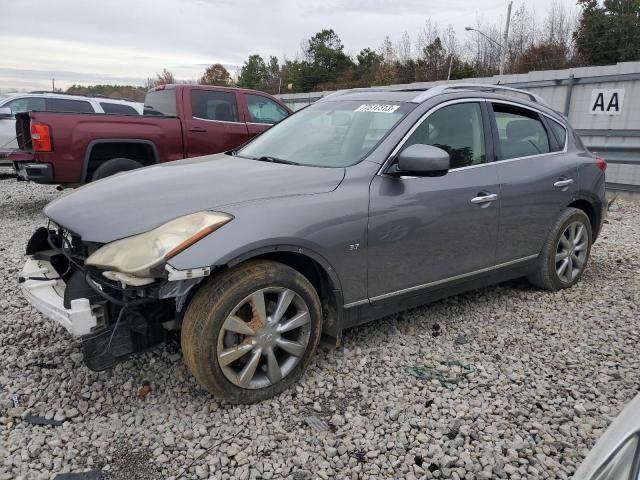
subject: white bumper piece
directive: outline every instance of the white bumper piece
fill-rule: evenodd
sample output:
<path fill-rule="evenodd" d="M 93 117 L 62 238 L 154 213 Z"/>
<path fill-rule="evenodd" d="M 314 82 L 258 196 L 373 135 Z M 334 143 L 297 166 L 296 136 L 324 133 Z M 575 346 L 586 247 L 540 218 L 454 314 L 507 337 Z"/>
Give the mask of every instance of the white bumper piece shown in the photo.
<path fill-rule="evenodd" d="M 69 309 L 64 307 L 64 292 L 67 284 L 62 280 L 55 280 L 59 275 L 49 261 L 29 258 L 23 267 L 22 276 L 25 280 L 21 285 L 24 296 L 34 307 L 44 315 L 60 324 L 70 333 L 75 336 L 88 335 L 97 324 L 97 318 L 93 311 L 88 299 L 84 298 L 72 300 Z M 33 280 L 28 277 L 51 278 L 51 280 Z"/>

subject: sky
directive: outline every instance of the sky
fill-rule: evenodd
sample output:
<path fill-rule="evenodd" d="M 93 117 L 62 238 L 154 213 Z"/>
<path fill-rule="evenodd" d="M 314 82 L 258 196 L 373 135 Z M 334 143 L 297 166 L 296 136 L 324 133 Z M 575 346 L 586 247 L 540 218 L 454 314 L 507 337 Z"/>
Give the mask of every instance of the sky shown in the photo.
<path fill-rule="evenodd" d="M 140 85 L 165 67 L 181 80 L 197 79 L 211 63 L 223 63 L 233 76 L 249 55 L 256 53 L 266 58 L 271 55 L 293 59 L 300 50 L 301 43 L 323 28 L 333 28 L 341 38 L 347 52 L 354 55 L 365 47 L 378 48 L 387 34 L 395 43 L 406 30 L 414 41 L 428 18 L 442 29 L 451 24 L 462 42 L 474 33 L 465 32 L 464 27 L 478 21 L 504 23 L 508 0 L 147 0 L 0 0 L 0 92 L 50 89 L 52 77 L 56 87 L 65 89 L 75 83 L 85 85 L 102 83 Z M 554 1 L 573 6 L 576 0 L 514 0 L 514 10 L 524 3 L 541 19 Z"/>

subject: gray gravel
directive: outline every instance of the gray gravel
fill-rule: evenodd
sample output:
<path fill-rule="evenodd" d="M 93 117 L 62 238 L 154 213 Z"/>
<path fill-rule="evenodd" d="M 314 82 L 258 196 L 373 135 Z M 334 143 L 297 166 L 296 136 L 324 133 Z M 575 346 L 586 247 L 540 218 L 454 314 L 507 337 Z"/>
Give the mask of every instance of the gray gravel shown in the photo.
<path fill-rule="evenodd" d="M 557 293 L 540 292 L 522 280 L 458 296 L 346 332 L 342 349 L 318 352 L 313 366 L 296 387 L 274 399 L 247 408 L 220 403 L 199 388 L 183 365 L 176 342 L 137 356 L 103 373 L 92 372 L 84 366 L 79 343 L 27 305 L 18 291 L 16 278 L 23 262 L 24 244 L 34 229 L 43 223 L 42 207 L 60 194 L 53 188 L 17 182 L 0 175 L 0 479 L 51 479 L 58 473 L 97 470 L 110 479 L 209 478 L 340 478 L 465 478 L 569 478 L 595 440 L 639 388 L 640 204 L 622 200 L 615 203 L 582 282 L 570 290 Z M 25 421 L 28 414 L 61 421 L 60 426 L 36 426 Z M 142 400 L 137 395 L 146 380 L 153 390 Z"/>

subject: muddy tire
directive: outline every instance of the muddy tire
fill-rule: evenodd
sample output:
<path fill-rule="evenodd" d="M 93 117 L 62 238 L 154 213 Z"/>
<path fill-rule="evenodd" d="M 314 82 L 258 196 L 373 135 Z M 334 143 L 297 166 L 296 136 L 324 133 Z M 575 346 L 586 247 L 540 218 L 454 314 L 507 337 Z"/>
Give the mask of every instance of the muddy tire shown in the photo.
<path fill-rule="evenodd" d="M 320 300 L 312 284 L 299 272 L 281 263 L 270 261 L 249 261 L 213 277 L 200 287 L 188 305 L 182 325 L 181 344 L 185 362 L 200 385 L 218 398 L 232 403 L 251 404 L 277 395 L 297 381 L 310 363 L 320 338 L 322 317 Z"/>
<path fill-rule="evenodd" d="M 127 158 L 113 158 L 115 159 L 108 160 L 98 166 L 92 175 L 92 181 L 99 180 L 121 172 L 142 168 L 143 164 L 135 160 Z"/>
<path fill-rule="evenodd" d="M 592 241 L 592 231 L 589 219 L 583 211 L 575 208 L 567 208 L 558 218 L 551 229 L 538 258 L 537 271 L 526 278 L 533 284 L 543 289 L 554 291 L 570 287 L 579 281 L 585 269 L 589 258 Z"/>

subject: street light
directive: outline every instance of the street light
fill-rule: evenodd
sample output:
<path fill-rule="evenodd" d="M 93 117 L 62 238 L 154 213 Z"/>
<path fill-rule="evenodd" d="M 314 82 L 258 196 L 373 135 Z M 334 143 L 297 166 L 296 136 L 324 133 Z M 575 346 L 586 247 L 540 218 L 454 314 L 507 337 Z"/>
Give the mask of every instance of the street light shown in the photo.
<path fill-rule="evenodd" d="M 511 11 L 513 2 L 510 2 L 508 6 L 507 16 L 504 34 L 503 39 L 503 43 L 501 44 L 491 38 L 479 30 L 471 27 L 465 27 L 465 31 L 474 31 L 481 35 L 491 42 L 498 46 L 500 50 L 500 61 L 499 74 L 502 75 L 504 74 L 504 66 L 506 58 L 506 46 L 508 43 L 509 28 Z"/>
<path fill-rule="evenodd" d="M 504 72 L 504 65 L 502 60 L 503 56 L 502 54 L 503 50 L 503 45 L 499 43 L 481 31 L 477 29 L 470 27 L 466 26 L 465 29 L 467 31 L 474 31 L 485 38 L 490 42 L 497 46 L 499 49 L 501 61 L 500 60 L 499 73 L 501 76 Z"/>
<path fill-rule="evenodd" d="M 483 33 L 483 32 L 472 27 L 465 27 L 466 32 L 467 31 L 474 31 L 478 33 L 497 46 L 502 50 L 503 46 L 499 43 L 490 37 Z"/>

